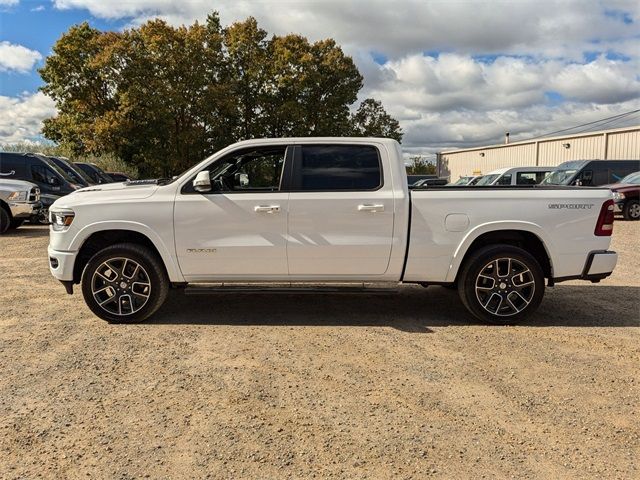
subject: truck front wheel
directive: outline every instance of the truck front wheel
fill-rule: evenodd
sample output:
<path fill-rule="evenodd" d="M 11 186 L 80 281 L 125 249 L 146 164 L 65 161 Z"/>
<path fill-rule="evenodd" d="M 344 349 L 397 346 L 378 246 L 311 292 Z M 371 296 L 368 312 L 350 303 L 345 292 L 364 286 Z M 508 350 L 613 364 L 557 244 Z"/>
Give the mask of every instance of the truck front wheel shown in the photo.
<path fill-rule="evenodd" d="M 138 244 L 122 243 L 105 248 L 94 255 L 87 264 L 82 275 L 82 290 L 85 301 L 93 313 L 102 319 L 112 323 L 132 323 L 144 321 L 159 309 L 166 299 L 169 287 L 169 281 L 160 259 L 148 248 Z"/>
<path fill-rule="evenodd" d="M 545 288 L 543 271 L 538 261 L 525 250 L 509 245 L 491 245 L 473 253 L 464 266 L 458 280 L 459 294 L 464 305 L 474 316 L 483 321 L 495 324 L 514 324 L 521 321 L 537 309 L 543 297 Z"/>

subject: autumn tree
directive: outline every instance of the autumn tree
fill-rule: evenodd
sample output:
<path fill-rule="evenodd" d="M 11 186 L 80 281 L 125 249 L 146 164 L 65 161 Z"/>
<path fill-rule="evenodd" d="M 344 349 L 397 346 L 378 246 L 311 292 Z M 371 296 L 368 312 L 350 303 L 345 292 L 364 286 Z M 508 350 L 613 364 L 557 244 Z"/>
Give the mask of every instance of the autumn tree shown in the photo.
<path fill-rule="evenodd" d="M 189 167 L 223 146 L 238 140 L 259 137 L 353 135 L 389 136 L 400 140 L 402 135 L 397 122 L 387 114 L 379 102 L 368 98 L 353 115 L 350 110 L 364 82 L 354 63 L 332 39 L 311 43 L 301 35 L 269 36 L 253 18 L 222 28 L 217 14 L 213 13 L 201 24 L 173 27 L 160 20 L 152 20 L 138 27 L 120 32 L 101 32 L 84 23 L 73 27 L 58 40 L 40 72 L 45 84 L 41 89 L 55 100 L 59 115 L 45 121 L 43 135 L 78 155 L 112 154 L 138 169 L 142 175 L 173 175 Z"/>
<path fill-rule="evenodd" d="M 399 122 L 390 116 L 383 107 L 381 102 L 374 99 L 370 98 L 363 100 L 356 112 L 352 115 L 351 122 L 354 136 L 368 137 L 375 136 L 393 138 L 400 142 L 402 139 L 403 134 L 399 125 Z"/>
<path fill-rule="evenodd" d="M 406 166 L 406 170 L 408 175 L 437 175 L 437 170 L 436 165 L 425 158 L 419 155 L 415 155 L 410 157 L 410 163 Z"/>

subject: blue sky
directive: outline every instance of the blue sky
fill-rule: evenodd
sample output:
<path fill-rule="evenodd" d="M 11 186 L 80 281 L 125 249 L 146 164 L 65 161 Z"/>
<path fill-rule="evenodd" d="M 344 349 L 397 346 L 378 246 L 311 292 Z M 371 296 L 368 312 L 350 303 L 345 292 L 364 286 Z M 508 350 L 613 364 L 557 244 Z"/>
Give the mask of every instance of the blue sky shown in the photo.
<path fill-rule="evenodd" d="M 366 82 L 360 98 L 371 96 L 382 101 L 386 109 L 399 120 L 405 132 L 404 148 L 414 153 L 429 152 L 452 147 L 498 142 L 508 130 L 516 140 L 640 108 L 640 3 L 636 0 L 517 0 L 460 0 L 455 2 L 414 0 L 391 2 L 384 0 L 302 0 L 287 2 L 272 0 L 250 1 L 171 0 L 0 0 L 0 143 L 40 139 L 41 120 L 55 114 L 55 104 L 36 90 L 42 84 L 37 72 L 58 37 L 72 25 L 88 20 L 95 28 L 120 30 L 159 16 L 175 26 L 203 19 L 215 7 L 225 25 L 253 15 L 270 34 L 300 33 L 313 40 L 332 37 L 353 57 Z M 640 123 L 640 117 L 627 119 L 627 123 Z"/>

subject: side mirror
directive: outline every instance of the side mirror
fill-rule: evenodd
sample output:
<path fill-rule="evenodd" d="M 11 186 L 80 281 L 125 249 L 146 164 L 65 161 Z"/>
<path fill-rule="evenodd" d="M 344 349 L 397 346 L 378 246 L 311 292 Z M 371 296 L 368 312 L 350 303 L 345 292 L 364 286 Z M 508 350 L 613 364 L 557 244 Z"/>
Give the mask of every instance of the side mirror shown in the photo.
<path fill-rule="evenodd" d="M 211 185 L 210 174 L 208 170 L 206 170 L 198 173 L 195 178 L 193 182 L 194 191 L 202 193 L 210 192 L 212 188 Z"/>

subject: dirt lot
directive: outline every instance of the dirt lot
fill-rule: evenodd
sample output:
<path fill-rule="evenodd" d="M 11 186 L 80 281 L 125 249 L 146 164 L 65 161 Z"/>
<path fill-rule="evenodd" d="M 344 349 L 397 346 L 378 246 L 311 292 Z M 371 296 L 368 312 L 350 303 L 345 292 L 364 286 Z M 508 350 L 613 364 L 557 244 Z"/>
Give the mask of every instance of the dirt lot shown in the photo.
<path fill-rule="evenodd" d="M 190 296 L 175 293 L 150 324 L 111 326 L 92 316 L 79 295 L 68 296 L 48 272 L 46 255 L 47 229 L 30 226 L 0 238 L 0 478 L 137 478 L 328 478 L 507 478 L 640 478 L 640 223 L 617 222 L 612 246 L 622 254 L 616 274 L 598 285 L 575 282 L 549 289 L 540 311 L 525 326 L 493 327 L 473 323 L 453 292 L 439 287 L 408 288 L 393 296 L 262 295 Z"/>

